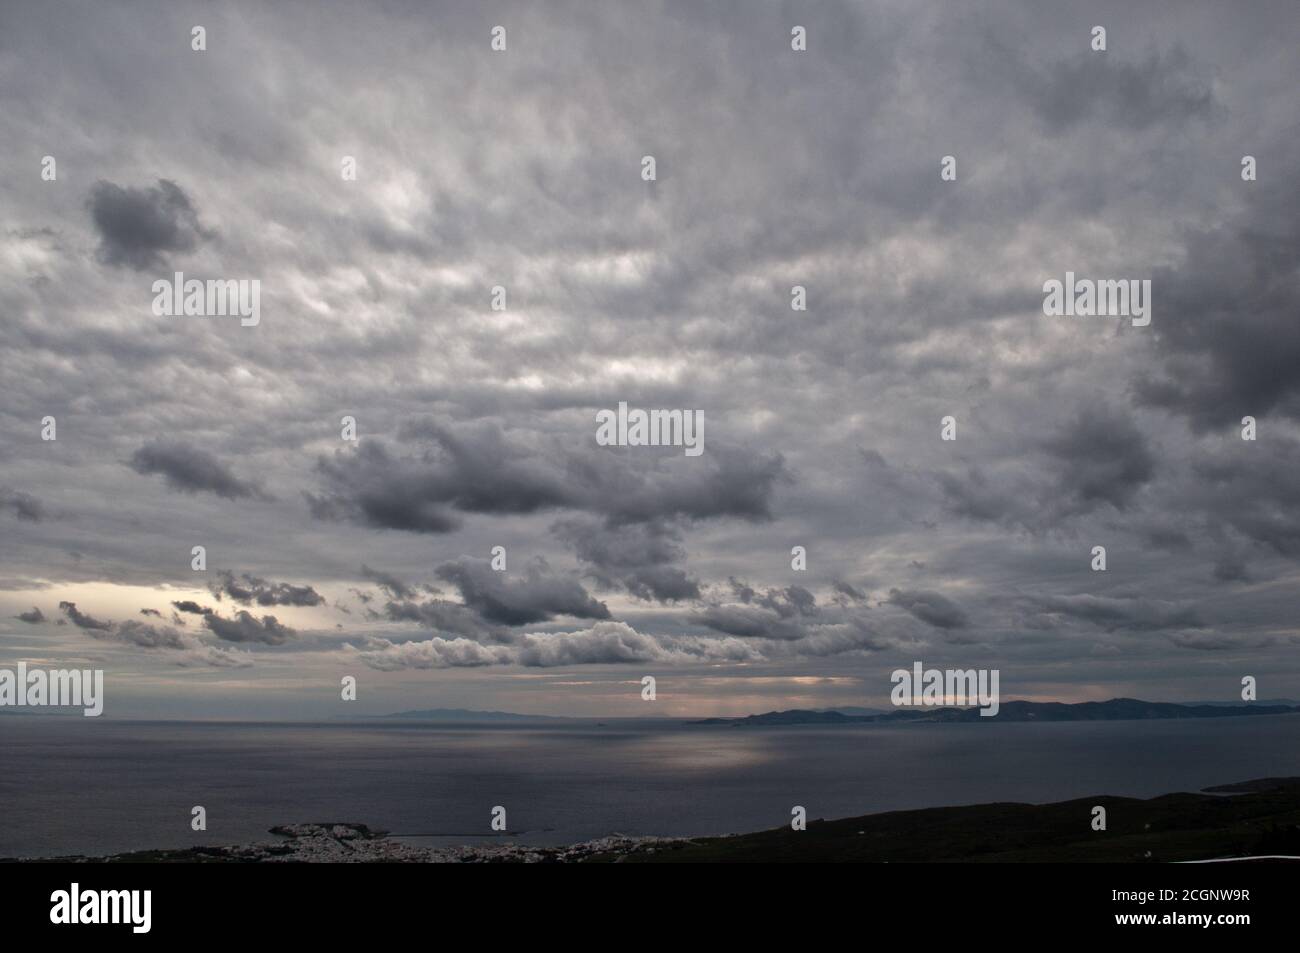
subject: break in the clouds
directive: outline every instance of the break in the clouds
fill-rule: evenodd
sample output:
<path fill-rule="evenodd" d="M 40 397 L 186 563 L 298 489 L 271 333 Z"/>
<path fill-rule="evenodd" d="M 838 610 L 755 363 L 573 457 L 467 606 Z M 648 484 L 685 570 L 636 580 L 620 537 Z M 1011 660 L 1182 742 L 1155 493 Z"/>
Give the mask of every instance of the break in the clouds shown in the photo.
<path fill-rule="evenodd" d="M 1155 630 L 1172 629 L 1199 629 L 1205 626 L 1193 608 L 1135 596 L 1119 598 L 1081 595 L 1044 598 L 1036 600 L 1037 606 L 1046 613 L 1066 616 L 1086 621 L 1107 629 Z"/>
<path fill-rule="evenodd" d="M 1215 4 L 1100 2 L 1084 21 L 1070 5 L 989 1 L 976 9 L 909 4 L 579 3 L 439 2 L 375 8 L 360 31 L 347 4 L 170 4 L 120 5 L 9 4 L 0 38 L 0 136 L 6 205 L 0 232 L 0 534 L 0 656 L 101 657 L 128 696 L 165 672 L 175 712 L 260 710 L 286 694 L 328 717 L 341 675 L 359 673 L 370 710 L 441 707 L 640 713 L 639 677 L 661 675 L 660 708 L 698 712 L 749 706 L 757 680 L 790 679 L 770 708 L 884 703 L 895 665 L 998 667 L 1007 696 L 1224 698 L 1250 673 L 1271 697 L 1300 693 L 1295 612 L 1300 536 L 1300 162 L 1294 149 L 1297 9 L 1283 0 L 1253 4 L 1249 18 Z M 1151 279 L 1151 323 L 1043 314 L 1043 283 L 1069 272 L 1093 279 Z M 180 271 L 196 279 L 260 280 L 260 320 L 152 313 L 152 282 Z M 601 446 L 596 415 L 620 406 L 702 412 L 709 438 L 698 458 L 670 446 Z M 493 54 L 488 30 L 507 26 L 510 50 Z M 1104 54 L 1089 47 L 1094 22 L 1109 30 Z M 794 23 L 807 27 L 807 52 L 789 48 Z M 189 49 L 193 24 L 206 26 L 208 50 Z"/>

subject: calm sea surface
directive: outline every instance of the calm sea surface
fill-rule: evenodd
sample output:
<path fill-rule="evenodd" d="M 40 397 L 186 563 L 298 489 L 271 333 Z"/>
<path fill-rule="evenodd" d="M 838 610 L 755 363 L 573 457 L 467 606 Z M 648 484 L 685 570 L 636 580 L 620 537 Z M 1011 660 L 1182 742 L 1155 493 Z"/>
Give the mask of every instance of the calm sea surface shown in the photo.
<path fill-rule="evenodd" d="M 1177 721 L 756 729 L 687 727 L 678 723 L 618 722 L 537 727 L 394 723 L 324 724 L 116 722 L 99 719 L 12 716 L 0 718 L 0 857 L 116 852 L 135 849 L 263 841 L 273 825 L 307 821 L 353 821 L 404 834 L 420 834 L 414 844 L 470 843 L 489 830 L 491 807 L 503 804 L 520 842 L 563 843 L 612 833 L 678 835 L 749 831 L 786 825 L 793 804 L 805 805 L 809 817 L 840 817 L 889 810 L 996 801 L 1046 802 L 1103 793 L 1144 797 L 1261 777 L 1300 774 L 1300 715 Z M 208 832 L 190 832 L 190 808 L 207 808 Z"/>

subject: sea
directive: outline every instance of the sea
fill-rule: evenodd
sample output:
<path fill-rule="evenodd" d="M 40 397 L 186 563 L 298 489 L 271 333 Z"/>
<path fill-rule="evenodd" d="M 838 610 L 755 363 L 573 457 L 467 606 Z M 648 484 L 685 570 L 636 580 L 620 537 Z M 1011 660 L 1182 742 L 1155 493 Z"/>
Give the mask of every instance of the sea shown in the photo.
<path fill-rule="evenodd" d="M 810 819 L 995 801 L 1041 803 L 1105 794 L 1142 798 L 1264 777 L 1300 776 L 1299 714 L 1184 720 L 982 724 L 805 726 L 754 728 L 691 725 L 672 720 L 463 725 L 378 719 L 358 723 L 158 722 L 18 715 L 0 718 L 0 858 L 106 854 L 136 850 L 269 841 L 272 826 L 303 822 L 360 822 L 422 846 L 480 843 L 499 836 L 530 844 L 572 843 L 614 833 L 663 836 L 738 833 L 785 826 L 797 804 Z M 508 832 L 495 835 L 490 824 L 495 807 L 505 807 Z M 206 831 L 190 829 L 194 806 L 206 808 Z"/>

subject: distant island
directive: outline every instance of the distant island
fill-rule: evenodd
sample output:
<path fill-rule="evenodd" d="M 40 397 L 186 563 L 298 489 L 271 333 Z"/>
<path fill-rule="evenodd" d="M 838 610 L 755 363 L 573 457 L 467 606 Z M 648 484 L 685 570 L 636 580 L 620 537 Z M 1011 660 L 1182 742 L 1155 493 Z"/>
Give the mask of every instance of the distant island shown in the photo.
<path fill-rule="evenodd" d="M 1239 705 L 1217 704 L 1186 704 L 1151 702 L 1127 698 L 1118 698 L 1100 702 L 1073 703 L 1013 701 L 1002 703 L 998 715 L 982 716 L 980 708 L 937 707 L 933 708 L 904 708 L 880 714 L 848 714 L 835 710 L 786 710 L 732 718 L 717 717 L 690 721 L 689 725 L 752 727 L 796 725 L 832 725 L 900 723 L 1110 721 L 1117 720 L 1152 720 L 1293 714 L 1300 711 L 1300 705 L 1245 703 Z"/>
<path fill-rule="evenodd" d="M 488 843 L 446 847 L 420 847 L 357 823 L 310 823 L 272 828 L 279 840 L 256 844 L 145 851 L 101 857 L 40 858 L 29 862 L 152 863 L 512 863 L 669 862 L 722 863 L 773 862 L 1014 862 L 1019 863 L 1150 862 L 1269 857 L 1300 858 L 1300 777 L 1268 778 L 1207 788 L 1201 793 L 1172 793 L 1147 800 L 1101 795 L 1048 804 L 998 803 L 889 812 L 836 820 L 808 819 L 806 830 L 794 831 L 789 825 L 756 833 L 684 838 L 611 836 L 559 847 L 518 844 L 509 837 L 485 838 Z M 1093 812 L 1097 806 L 1106 808 L 1106 830 L 1092 829 Z"/>

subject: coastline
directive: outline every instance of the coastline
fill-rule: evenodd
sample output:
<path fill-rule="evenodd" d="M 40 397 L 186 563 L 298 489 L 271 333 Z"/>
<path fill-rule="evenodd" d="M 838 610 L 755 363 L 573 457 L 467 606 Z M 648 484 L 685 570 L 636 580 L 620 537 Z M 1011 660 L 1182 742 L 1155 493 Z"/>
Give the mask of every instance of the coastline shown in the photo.
<path fill-rule="evenodd" d="M 572 863 L 601 862 L 1067 862 L 1176 862 L 1269 856 L 1300 860 L 1300 777 L 1260 779 L 1210 787 L 1195 793 L 1172 793 L 1145 800 L 1102 795 L 1046 804 L 996 803 L 888 812 L 834 820 L 809 819 L 806 830 L 781 828 L 751 833 L 689 838 L 608 836 L 564 846 L 529 846 L 502 840 L 493 843 L 439 847 L 414 846 L 360 823 L 302 823 L 271 828 L 277 840 L 238 845 L 130 852 L 97 857 L 7 858 L 4 863 Z M 1100 831 L 1091 823 L 1097 806 L 1105 808 L 1106 828 Z"/>

